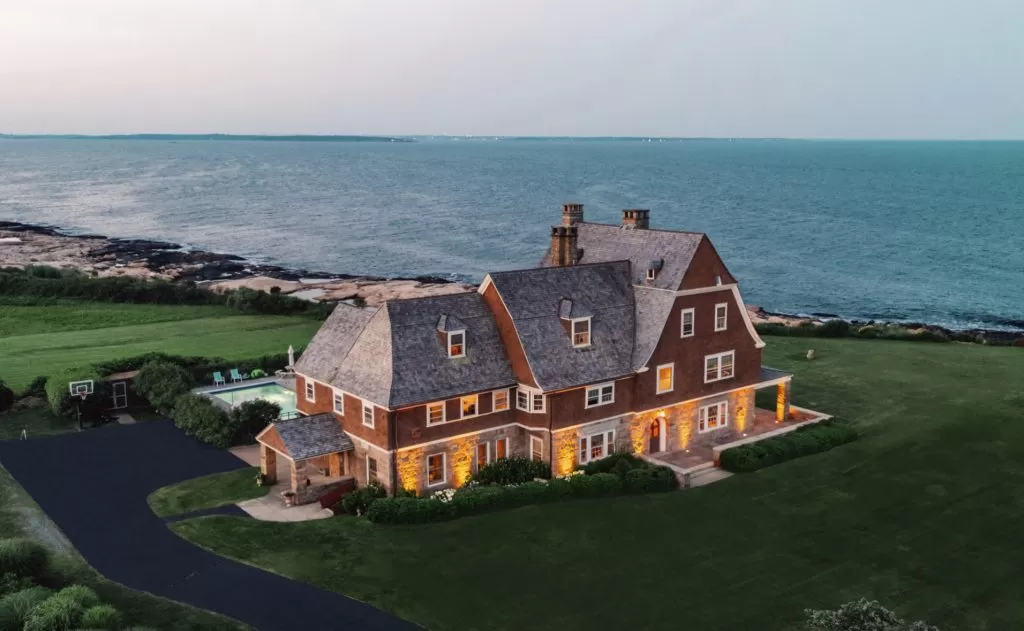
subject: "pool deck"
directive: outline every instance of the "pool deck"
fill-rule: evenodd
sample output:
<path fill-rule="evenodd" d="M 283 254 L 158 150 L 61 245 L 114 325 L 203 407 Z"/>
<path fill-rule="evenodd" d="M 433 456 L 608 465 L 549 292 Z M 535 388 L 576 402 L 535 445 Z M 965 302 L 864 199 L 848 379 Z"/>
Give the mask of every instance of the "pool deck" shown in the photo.
<path fill-rule="evenodd" d="M 229 412 L 232 408 L 231 404 L 214 395 L 218 393 L 245 388 L 276 384 L 292 391 L 295 389 L 295 379 L 293 375 L 283 375 L 279 376 L 271 376 L 232 382 L 232 381 L 219 385 L 210 385 L 202 386 L 192 389 L 193 393 L 207 396 L 217 407 Z"/>

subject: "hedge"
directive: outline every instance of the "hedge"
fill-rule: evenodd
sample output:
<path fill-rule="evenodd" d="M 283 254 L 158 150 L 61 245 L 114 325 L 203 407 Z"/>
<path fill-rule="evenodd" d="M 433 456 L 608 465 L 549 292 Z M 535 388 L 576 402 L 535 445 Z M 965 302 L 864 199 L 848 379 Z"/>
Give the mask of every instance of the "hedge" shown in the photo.
<path fill-rule="evenodd" d="M 135 391 L 161 413 L 167 414 L 171 411 L 178 397 L 190 391 L 195 384 L 191 374 L 184 368 L 176 364 L 169 362 L 155 360 L 144 364 L 133 381 Z"/>
<path fill-rule="evenodd" d="M 840 338 L 845 337 L 902 341 L 947 342 L 951 341 L 1000 345 L 1010 343 L 1000 340 L 991 340 L 976 332 L 962 331 L 945 331 L 934 329 L 912 330 L 906 326 L 882 323 L 878 324 L 855 325 L 843 320 L 831 319 L 819 325 L 809 322 L 803 322 L 795 326 L 776 323 L 760 323 L 754 326 L 759 334 L 794 337 Z"/>
<path fill-rule="evenodd" d="M 31 587 L 8 595 L 0 599 L 0 629 L 19 630 L 23 628 L 26 617 L 31 610 L 51 596 L 51 590 L 43 587 Z"/>
<path fill-rule="evenodd" d="M 262 370 L 269 375 L 288 366 L 288 353 L 270 354 L 258 357 L 231 361 L 220 357 L 184 356 L 155 352 L 95 364 L 94 369 L 99 375 L 104 376 L 119 372 L 139 370 L 146 364 L 157 361 L 174 364 L 188 371 L 196 382 L 203 384 L 212 383 L 212 374 L 216 371 L 225 372 L 230 368 L 237 368 L 242 372 L 250 373 L 255 370 Z M 300 357 L 303 349 L 298 347 L 295 351 L 296 360 Z"/>
<path fill-rule="evenodd" d="M 0 573 L 11 573 L 21 577 L 25 577 L 37 580 L 45 577 L 49 563 L 49 553 L 47 549 L 37 542 L 28 539 L 16 538 L 0 539 Z"/>
<path fill-rule="evenodd" d="M 237 433 L 237 427 L 232 416 L 215 405 L 211 399 L 205 396 L 188 393 L 180 396 L 175 402 L 172 414 L 174 424 L 187 435 L 219 448 L 227 448 L 231 445 Z"/>
<path fill-rule="evenodd" d="M 599 473 L 618 473 L 622 478 L 626 472 L 633 469 L 651 467 L 648 462 L 629 452 L 615 452 L 604 458 L 590 462 L 577 468 L 588 475 L 593 475 Z"/>
<path fill-rule="evenodd" d="M 753 443 L 742 445 L 724 450 L 720 456 L 720 467 L 731 472 L 751 472 L 775 464 L 803 456 L 827 451 L 835 447 L 855 440 L 859 435 L 852 426 L 844 423 L 831 421 L 803 427 L 792 432 Z"/>
<path fill-rule="evenodd" d="M 551 477 L 550 465 L 541 461 L 536 461 L 526 458 L 516 457 L 514 458 L 502 458 L 480 468 L 476 473 L 472 475 L 471 480 L 483 485 L 492 484 L 504 485 L 525 483 L 540 478 L 547 479 Z"/>

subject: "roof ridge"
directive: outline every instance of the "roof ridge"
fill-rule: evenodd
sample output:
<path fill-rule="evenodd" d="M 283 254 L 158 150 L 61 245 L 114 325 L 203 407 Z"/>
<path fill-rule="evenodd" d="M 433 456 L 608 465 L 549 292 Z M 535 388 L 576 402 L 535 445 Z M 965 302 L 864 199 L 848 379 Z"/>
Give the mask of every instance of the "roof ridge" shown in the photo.
<path fill-rule="evenodd" d="M 459 292 L 454 292 L 447 294 L 440 294 L 387 299 L 380 305 L 382 307 L 390 304 L 432 299 L 447 298 L 466 295 L 470 295 L 476 293 L 475 291 L 463 291 Z"/>
<path fill-rule="evenodd" d="M 623 229 L 622 225 L 583 221 L 578 223 L 593 226 L 598 226 L 617 229 L 625 231 L 640 232 L 644 231 L 653 232 L 660 232 L 678 234 L 707 236 L 706 232 L 670 229 L 666 228 L 645 228 Z"/>
<path fill-rule="evenodd" d="M 560 266 L 549 266 L 520 268 L 493 272 L 489 272 L 488 275 L 493 277 L 496 274 L 506 274 L 522 272 L 534 272 L 570 269 L 576 269 L 584 267 L 590 267 L 604 265 L 614 265 L 624 263 L 631 266 L 630 259 L 617 259 L 609 261 L 599 261 Z"/>

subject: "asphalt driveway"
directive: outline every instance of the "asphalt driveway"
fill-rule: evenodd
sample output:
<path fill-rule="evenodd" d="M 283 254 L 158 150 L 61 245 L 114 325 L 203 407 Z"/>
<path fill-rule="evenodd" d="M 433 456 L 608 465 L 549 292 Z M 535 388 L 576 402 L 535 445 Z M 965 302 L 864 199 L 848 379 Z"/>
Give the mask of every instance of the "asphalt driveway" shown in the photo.
<path fill-rule="evenodd" d="M 229 453 L 203 445 L 183 435 L 168 421 L 156 421 L 20 441 L 0 442 L 0 461 L 60 528 L 94 568 L 110 579 L 137 589 L 227 615 L 262 631 L 327 630 L 404 630 L 418 627 L 363 603 L 214 555 L 190 544 L 170 531 L 166 523 L 150 511 L 145 499 L 156 488 L 198 476 L 237 469 L 246 465 Z"/>

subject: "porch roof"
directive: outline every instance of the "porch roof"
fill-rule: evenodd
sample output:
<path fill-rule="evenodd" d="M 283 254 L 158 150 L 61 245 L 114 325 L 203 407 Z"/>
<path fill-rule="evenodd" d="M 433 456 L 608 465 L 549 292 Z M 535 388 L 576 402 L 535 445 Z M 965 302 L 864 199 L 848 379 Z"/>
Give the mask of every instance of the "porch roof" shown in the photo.
<path fill-rule="evenodd" d="M 331 412 L 310 416 L 278 421 L 270 425 L 257 437 L 257 441 L 270 447 L 295 461 L 304 460 L 333 453 L 350 451 L 354 449 L 353 441 L 342 429 L 340 424 Z"/>
<path fill-rule="evenodd" d="M 793 375 L 780 370 L 764 366 L 761 367 L 760 381 L 762 382 L 779 380 L 792 378 Z"/>

